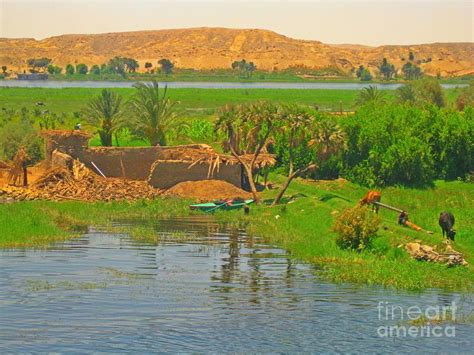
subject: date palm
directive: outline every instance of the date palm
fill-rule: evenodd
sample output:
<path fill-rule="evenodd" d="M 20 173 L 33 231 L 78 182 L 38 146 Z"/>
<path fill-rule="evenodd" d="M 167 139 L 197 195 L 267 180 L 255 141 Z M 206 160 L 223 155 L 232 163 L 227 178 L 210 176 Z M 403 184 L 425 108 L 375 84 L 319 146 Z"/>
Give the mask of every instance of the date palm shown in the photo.
<path fill-rule="evenodd" d="M 376 86 L 370 85 L 369 87 L 365 88 L 360 91 L 356 101 L 356 104 L 360 106 L 371 103 L 376 103 L 381 104 L 385 102 L 385 93 L 379 90 Z"/>
<path fill-rule="evenodd" d="M 132 132 L 139 138 L 148 141 L 152 146 L 161 145 L 166 145 L 167 141 L 166 136 L 169 131 L 176 128 L 180 124 L 177 113 L 176 106 L 177 102 L 170 99 L 167 95 L 167 87 L 161 90 L 157 82 L 152 82 L 151 84 L 139 83 L 135 84 L 136 92 L 130 101 L 130 107 L 134 116 L 133 121 L 133 125 Z"/>
<path fill-rule="evenodd" d="M 224 150 L 228 150 L 240 163 L 245 170 L 254 199 L 257 204 L 260 201 L 258 196 L 254 177 L 255 165 L 257 160 L 274 131 L 276 122 L 278 122 L 279 109 L 277 106 L 263 102 L 244 106 L 226 106 L 219 115 L 216 125 L 216 130 L 224 136 L 223 144 Z M 245 154 L 249 154 L 251 157 L 249 162 L 241 157 Z"/>
<path fill-rule="evenodd" d="M 96 128 L 103 146 L 112 146 L 112 141 L 114 134 L 116 135 L 120 129 L 124 128 L 124 123 L 122 107 L 122 97 L 111 90 L 104 89 L 99 96 L 91 99 L 84 111 L 87 122 Z"/>
<path fill-rule="evenodd" d="M 317 122 L 315 129 L 315 137 L 313 142 L 316 146 L 318 159 L 320 161 L 324 161 L 328 159 L 330 155 L 335 154 L 342 150 L 345 150 L 347 146 L 347 138 L 345 133 L 333 119 L 324 119 Z"/>
<path fill-rule="evenodd" d="M 281 186 L 277 195 L 272 205 L 279 204 L 286 191 L 293 179 L 317 168 L 317 165 L 312 161 L 303 162 L 297 159 L 295 152 L 298 148 L 305 148 L 309 149 L 311 138 L 313 133 L 312 128 L 314 121 L 314 116 L 304 108 L 293 105 L 282 108 L 282 113 L 280 117 L 279 127 L 276 132 L 276 138 L 285 144 L 288 150 L 288 172 L 286 181 Z"/>

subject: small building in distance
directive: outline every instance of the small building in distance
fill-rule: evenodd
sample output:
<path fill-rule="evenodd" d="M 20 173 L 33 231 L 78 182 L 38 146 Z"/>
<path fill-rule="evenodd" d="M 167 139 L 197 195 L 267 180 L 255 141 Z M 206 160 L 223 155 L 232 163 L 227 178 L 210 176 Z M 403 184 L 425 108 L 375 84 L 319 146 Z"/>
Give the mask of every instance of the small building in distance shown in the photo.
<path fill-rule="evenodd" d="M 48 78 L 48 74 L 44 73 L 25 73 L 21 74 L 17 74 L 17 79 L 20 80 L 47 80 Z"/>

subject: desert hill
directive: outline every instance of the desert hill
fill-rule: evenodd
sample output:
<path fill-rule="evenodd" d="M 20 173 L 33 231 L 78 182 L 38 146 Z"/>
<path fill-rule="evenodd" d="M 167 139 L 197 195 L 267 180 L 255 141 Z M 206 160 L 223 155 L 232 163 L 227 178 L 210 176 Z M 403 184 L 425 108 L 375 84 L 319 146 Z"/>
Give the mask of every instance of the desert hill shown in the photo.
<path fill-rule="evenodd" d="M 37 41 L 33 39 L 14 39 L 0 38 L 0 65 L 6 65 L 10 70 L 19 71 L 24 69 L 28 58 L 48 57 L 53 59 L 54 64 L 64 67 L 68 63 L 102 64 L 115 56 L 127 56 L 138 60 L 142 70 L 146 61 L 156 64 L 160 58 L 169 58 L 180 68 L 208 69 L 229 68 L 232 62 L 244 58 L 255 63 L 259 69 L 278 70 L 298 66 L 317 68 L 333 67 L 348 72 L 362 64 L 372 69 L 376 68 L 384 56 L 399 69 L 408 59 L 408 54 L 411 50 L 425 73 L 433 75 L 458 76 L 474 73 L 474 43 L 441 43 L 401 46 L 385 46 L 373 47 L 357 45 L 330 45 L 315 41 L 293 39 L 268 30 L 211 28 L 185 29 L 129 32 L 84 35 L 77 34 L 56 36 Z"/>

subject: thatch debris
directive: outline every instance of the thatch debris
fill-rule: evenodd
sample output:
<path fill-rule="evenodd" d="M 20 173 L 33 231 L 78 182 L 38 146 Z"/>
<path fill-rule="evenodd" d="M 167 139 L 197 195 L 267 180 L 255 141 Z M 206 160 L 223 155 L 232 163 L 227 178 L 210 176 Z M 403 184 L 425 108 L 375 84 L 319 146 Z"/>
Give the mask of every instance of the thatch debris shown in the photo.
<path fill-rule="evenodd" d="M 214 172 L 219 170 L 220 165 L 235 165 L 241 163 L 234 156 L 221 154 L 217 152 L 210 146 L 203 144 L 198 145 L 172 147 L 172 151 L 167 149 L 166 158 L 161 160 L 172 160 L 185 162 L 189 162 L 191 167 L 197 164 L 210 164 L 209 172 L 211 177 Z M 260 169 L 273 166 L 276 164 L 276 160 L 273 154 L 265 153 L 261 153 L 258 157 L 255 163 L 255 168 Z M 245 154 L 240 157 L 246 163 L 250 163 L 253 158 L 253 154 Z"/>
<path fill-rule="evenodd" d="M 94 173 L 78 161 L 74 161 L 72 170 L 68 170 L 63 168 L 54 168 L 48 171 L 33 184 L 27 188 L 19 188 L 11 186 L 0 187 L 0 195 L 13 198 L 17 200 L 69 200 L 92 201 L 130 200 L 147 199 L 152 199 L 158 197 L 163 192 L 152 187 L 144 181 L 139 181 L 125 180 L 113 178 L 104 178 Z"/>
<path fill-rule="evenodd" d="M 408 243 L 405 245 L 405 249 L 414 259 L 422 261 L 426 261 L 439 263 L 443 263 L 450 267 L 459 265 L 466 266 L 468 265 L 464 258 L 462 254 L 454 250 L 449 243 L 445 243 L 445 250 L 441 252 L 436 251 L 436 247 L 431 247 L 431 246 L 422 244 L 419 240 L 414 242 Z"/>
<path fill-rule="evenodd" d="M 3 161 L 0 161 L 0 169 L 3 170 L 3 169 L 6 170 L 11 168 L 11 164 L 7 162 Z"/>

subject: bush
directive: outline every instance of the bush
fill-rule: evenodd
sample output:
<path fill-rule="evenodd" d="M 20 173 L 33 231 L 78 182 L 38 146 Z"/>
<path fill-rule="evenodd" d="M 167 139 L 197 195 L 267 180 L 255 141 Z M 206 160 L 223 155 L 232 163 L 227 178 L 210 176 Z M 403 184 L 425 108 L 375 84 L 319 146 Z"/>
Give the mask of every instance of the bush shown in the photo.
<path fill-rule="evenodd" d="M 367 207 L 363 206 L 357 206 L 353 208 L 347 209 L 339 215 L 334 224 L 332 229 L 339 235 L 336 239 L 336 244 L 343 249 L 351 249 L 361 251 L 370 246 L 372 241 L 376 236 L 380 223 L 380 219 L 376 215 L 369 211 Z"/>
<path fill-rule="evenodd" d="M 178 136 L 184 136 L 190 139 L 194 143 L 209 143 L 214 141 L 215 137 L 213 124 L 209 120 L 205 119 L 193 119 L 188 125 L 184 125 L 178 129 Z"/>
<path fill-rule="evenodd" d="M 36 129 L 28 122 L 7 122 L 0 130 L 0 158 L 3 159 L 12 160 L 21 146 L 25 146 L 29 158 L 28 160 L 28 164 L 32 165 L 43 159 L 43 142 Z"/>
<path fill-rule="evenodd" d="M 461 111 L 465 109 L 465 108 L 469 106 L 474 107 L 474 80 L 471 80 L 469 86 L 462 89 L 457 99 L 456 100 L 456 105 L 457 109 Z"/>
<path fill-rule="evenodd" d="M 434 162 L 429 145 L 417 138 L 413 137 L 409 140 L 403 140 L 391 145 L 381 157 L 381 166 L 380 170 L 381 180 L 387 185 L 401 184 L 414 186 L 421 185 L 429 185 L 435 176 L 434 166 Z"/>
<path fill-rule="evenodd" d="M 474 169 L 474 145 L 471 140 L 474 133 L 474 110 L 469 106 L 463 113 L 431 105 L 423 107 L 407 104 L 403 105 L 382 105 L 374 106 L 368 105 L 361 107 L 355 115 L 340 122 L 348 138 L 348 149 L 343 152 L 343 176 L 352 181 L 367 186 L 409 185 L 414 186 L 430 186 L 434 179 L 452 179 L 463 178 Z"/>

